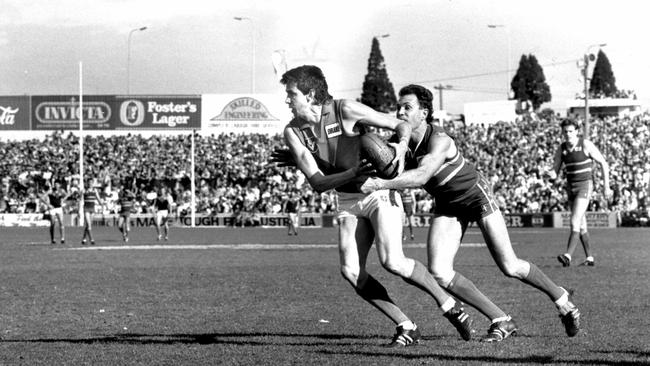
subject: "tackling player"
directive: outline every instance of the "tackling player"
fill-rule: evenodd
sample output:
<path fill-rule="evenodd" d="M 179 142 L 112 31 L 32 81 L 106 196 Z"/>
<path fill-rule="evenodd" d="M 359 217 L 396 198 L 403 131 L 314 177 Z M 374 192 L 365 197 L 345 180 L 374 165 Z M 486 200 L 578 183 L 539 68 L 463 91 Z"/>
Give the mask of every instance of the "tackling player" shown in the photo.
<path fill-rule="evenodd" d="M 499 268 L 506 276 L 515 278 L 545 293 L 556 305 L 568 336 L 573 337 L 579 332 L 579 312 L 576 306 L 569 301 L 569 293 L 554 283 L 535 265 L 517 257 L 511 244 L 505 222 L 495 202 L 489 183 L 460 153 L 453 138 L 446 134 L 441 127 L 433 125 L 432 108 L 433 94 L 427 89 L 418 85 L 410 85 L 400 89 L 397 116 L 400 120 L 408 122 L 413 129 L 406 158 L 406 171 L 390 181 L 371 177 L 361 187 L 362 192 L 371 192 L 383 189 L 423 188 L 435 198 L 436 204 L 428 236 L 429 270 L 441 286 L 454 296 L 471 305 L 490 319 L 492 323 L 483 342 L 500 342 L 519 329 L 512 318 L 481 293 L 471 281 L 454 270 L 453 263 L 466 229 L 471 222 L 477 223 L 493 258 Z"/>
<path fill-rule="evenodd" d="M 561 122 L 562 133 L 564 141 L 560 146 L 555 155 L 551 178 L 555 179 L 560 171 L 561 167 L 564 166 L 567 183 L 566 187 L 571 214 L 570 223 L 570 232 L 566 253 L 559 255 L 558 260 L 565 267 L 570 266 L 573 254 L 577 246 L 578 238 L 582 244 L 587 259 L 581 264 L 594 267 L 594 258 L 591 252 L 590 240 L 587 226 L 586 213 L 593 190 L 593 160 L 601 166 L 603 177 L 604 196 L 606 200 L 610 197 L 609 176 L 609 166 L 602 154 L 592 142 L 578 136 L 579 125 L 577 121 L 570 119 L 566 119 Z"/>
<path fill-rule="evenodd" d="M 400 138 L 399 143 L 393 145 L 401 166 L 410 133 L 409 125 L 352 100 L 335 100 L 329 95 L 327 83 L 321 70 L 315 66 L 306 65 L 288 71 L 282 76 L 281 83 L 285 85 L 286 101 L 295 118 L 285 127 L 284 136 L 292 157 L 314 190 L 320 192 L 335 189 L 338 195 L 339 251 L 342 275 L 354 288 L 358 295 L 375 307 L 395 323 L 397 329 L 390 346 L 399 347 L 419 343 L 420 330 L 401 310 L 389 296 L 384 286 L 366 271 L 367 257 L 374 241 L 376 243 L 380 262 L 385 269 L 430 294 L 464 339 L 469 340 L 471 334 L 469 317 L 455 300 L 444 291 L 421 263 L 404 255 L 401 243 L 402 227 L 402 208 L 400 196 L 395 191 L 381 190 L 368 194 L 361 193 L 358 185 L 373 168 L 359 158 L 359 137 L 367 125 L 394 130 Z M 284 162 L 282 157 L 275 162 Z"/>

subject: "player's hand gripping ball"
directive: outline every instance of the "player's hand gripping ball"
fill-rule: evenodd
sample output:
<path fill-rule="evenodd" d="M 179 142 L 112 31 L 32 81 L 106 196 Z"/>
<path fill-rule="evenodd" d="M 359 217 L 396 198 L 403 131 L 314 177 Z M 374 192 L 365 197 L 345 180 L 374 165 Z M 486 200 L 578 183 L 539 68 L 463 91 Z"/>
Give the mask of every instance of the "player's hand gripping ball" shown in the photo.
<path fill-rule="evenodd" d="M 361 157 L 371 163 L 375 169 L 378 177 L 385 179 L 394 179 L 398 174 L 397 160 L 395 164 L 391 164 L 396 156 L 396 150 L 375 133 L 366 133 L 360 137 L 361 151 Z"/>

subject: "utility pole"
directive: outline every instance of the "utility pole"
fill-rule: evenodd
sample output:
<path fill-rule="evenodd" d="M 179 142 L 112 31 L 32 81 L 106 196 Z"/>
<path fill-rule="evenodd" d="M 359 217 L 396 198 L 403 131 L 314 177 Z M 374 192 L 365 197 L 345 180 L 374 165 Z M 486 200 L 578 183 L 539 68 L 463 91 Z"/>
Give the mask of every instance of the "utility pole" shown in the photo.
<path fill-rule="evenodd" d="M 438 84 L 439 85 L 432 87 L 437 90 L 438 90 L 439 98 L 439 110 L 444 110 L 443 105 L 443 90 L 450 89 L 454 88 L 450 85 L 446 85 Z"/>

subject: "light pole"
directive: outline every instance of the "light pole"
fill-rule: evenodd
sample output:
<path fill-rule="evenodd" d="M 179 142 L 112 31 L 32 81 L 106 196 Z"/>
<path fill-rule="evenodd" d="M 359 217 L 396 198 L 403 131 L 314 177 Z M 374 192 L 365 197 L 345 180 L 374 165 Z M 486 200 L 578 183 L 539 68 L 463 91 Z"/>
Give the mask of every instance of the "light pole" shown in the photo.
<path fill-rule="evenodd" d="M 596 47 L 600 48 L 606 46 L 606 42 L 601 44 L 595 44 L 591 45 L 587 48 L 587 52 L 583 55 L 583 64 L 584 62 L 582 73 L 583 73 L 584 87 L 585 109 L 585 123 L 584 138 L 589 138 L 589 121 L 590 117 L 589 108 L 589 80 L 590 80 L 588 72 L 589 66 L 590 61 L 596 60 L 596 56 L 590 53 L 590 49 Z"/>
<path fill-rule="evenodd" d="M 242 21 L 246 20 L 250 21 L 251 26 L 252 40 L 252 48 L 251 69 L 251 93 L 254 94 L 255 92 L 255 59 L 256 47 L 255 26 L 254 19 L 249 17 L 238 16 L 233 18 L 238 21 Z"/>
<path fill-rule="evenodd" d="M 507 65 L 507 90 L 506 88 L 507 95 L 507 99 L 510 99 L 510 93 L 511 87 L 510 85 L 511 81 L 510 77 L 511 63 L 511 39 L 510 28 L 503 24 L 488 24 L 487 27 L 491 29 L 502 28 L 504 29 L 507 35 L 508 46 Z"/>
<path fill-rule="evenodd" d="M 130 93 L 130 67 L 131 45 L 131 38 L 133 33 L 139 31 L 143 31 L 147 29 L 147 25 L 142 27 L 133 29 L 129 32 L 127 44 L 127 81 L 126 94 L 129 95 Z"/>

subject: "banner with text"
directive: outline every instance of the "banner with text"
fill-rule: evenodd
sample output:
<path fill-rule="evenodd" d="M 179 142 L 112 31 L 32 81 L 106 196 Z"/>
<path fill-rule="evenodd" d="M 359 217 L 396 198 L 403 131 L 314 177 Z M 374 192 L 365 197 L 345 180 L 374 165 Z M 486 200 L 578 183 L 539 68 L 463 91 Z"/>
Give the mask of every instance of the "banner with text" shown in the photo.
<path fill-rule="evenodd" d="M 0 214 L 0 227 L 16 226 L 23 227 L 35 227 L 33 226 L 41 227 L 50 226 L 50 221 L 44 218 L 44 214 Z"/>
<path fill-rule="evenodd" d="M 208 134 L 233 133 L 237 134 L 248 133 L 281 134 L 285 126 L 292 118 L 291 111 L 285 103 L 283 95 L 271 94 L 257 94 L 253 95 L 239 94 L 208 94 L 202 96 L 202 121 L 203 131 Z"/>
<path fill-rule="evenodd" d="M 613 228 L 617 227 L 616 212 L 587 212 L 586 214 L 587 226 L 590 227 L 609 228 Z M 571 212 L 554 212 L 553 227 L 560 228 L 570 228 L 570 224 Z"/>
<path fill-rule="evenodd" d="M 0 130 L 30 130 L 30 98 L 27 96 L 0 96 Z"/>
<path fill-rule="evenodd" d="M 83 120 L 83 128 L 86 130 L 105 130 L 112 129 L 111 120 L 113 113 L 111 102 L 113 97 L 107 96 L 98 96 L 84 95 L 82 106 L 80 109 L 79 96 L 68 95 L 68 96 L 53 96 L 32 96 L 32 130 L 75 130 L 79 129 L 79 117 L 81 113 Z"/>
<path fill-rule="evenodd" d="M 83 130 L 192 130 L 201 128 L 201 98 L 197 95 L 167 96 L 139 96 L 84 95 L 80 109 L 79 96 L 31 96 L 32 108 L 31 117 L 33 130 L 78 130 L 80 113 L 83 119 Z"/>
<path fill-rule="evenodd" d="M 115 118 L 114 127 L 120 130 L 192 130 L 201 128 L 201 97 L 197 95 L 161 96 L 118 96 L 114 97 Z"/>
<path fill-rule="evenodd" d="M 197 215 L 195 218 L 195 226 L 200 227 L 238 227 L 242 225 L 246 226 L 269 227 L 286 227 L 289 223 L 289 219 L 287 215 L 277 214 L 262 215 L 258 216 L 256 221 L 244 222 L 237 217 L 229 214 L 221 214 L 217 215 Z M 130 217 L 130 223 L 132 227 L 155 227 L 155 216 L 151 214 L 132 214 Z M 117 226 L 119 215 L 115 214 L 109 214 L 107 215 L 93 215 L 93 226 Z M 320 214 L 300 214 L 300 227 L 322 227 L 322 219 Z M 191 217 L 187 216 L 181 217 L 170 217 L 169 222 L 171 226 L 184 226 L 189 227 L 192 223 Z M 78 220 L 75 220 L 75 226 L 78 226 Z"/>

